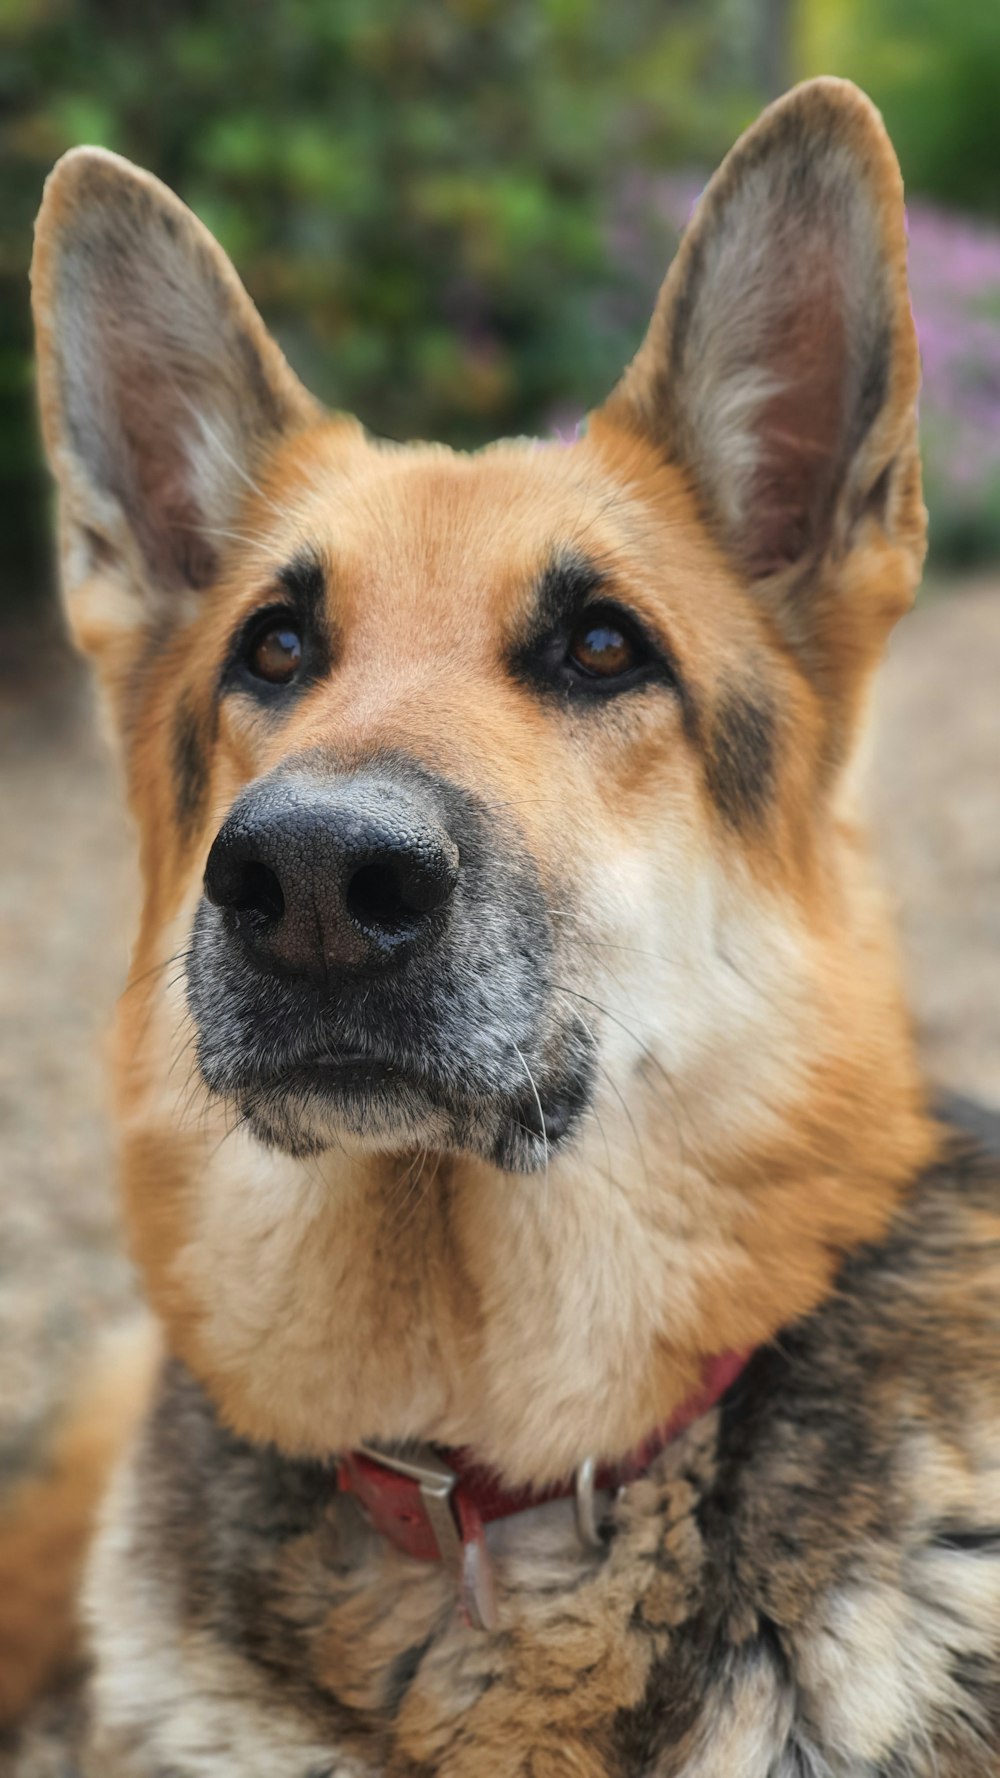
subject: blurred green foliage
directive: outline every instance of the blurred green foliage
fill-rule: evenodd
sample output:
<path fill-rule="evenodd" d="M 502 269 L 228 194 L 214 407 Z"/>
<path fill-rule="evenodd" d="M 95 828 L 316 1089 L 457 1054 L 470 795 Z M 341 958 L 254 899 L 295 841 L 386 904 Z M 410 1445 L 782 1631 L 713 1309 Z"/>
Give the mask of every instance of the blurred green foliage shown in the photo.
<path fill-rule="evenodd" d="M 806 0 L 797 15 L 796 67 L 802 73 L 832 72 L 848 76 L 869 90 L 880 104 L 903 167 L 908 197 L 911 287 L 923 364 L 921 427 L 932 563 L 958 570 L 1000 560 L 1000 231 L 995 224 L 1000 215 L 1000 4 L 995 0 Z"/>
<path fill-rule="evenodd" d="M 872 93 L 882 109 L 911 190 L 963 210 L 1000 215 L 1000 9 L 996 0 L 804 0 L 797 13 L 796 68 L 801 74 L 834 73 L 852 78 Z"/>
<path fill-rule="evenodd" d="M 151 168 L 190 203 L 224 244 L 302 377 L 320 394 L 389 436 L 435 435 L 462 445 L 545 426 L 556 411 L 579 412 L 601 395 L 636 344 L 648 292 L 629 298 L 642 270 L 609 250 L 609 219 L 622 173 L 632 165 L 712 158 L 755 109 L 756 95 L 738 75 L 739 31 L 726 26 L 727 7 L 676 0 L 319 0 L 0 0 L 0 96 L 8 184 L 0 256 L 3 419 L 0 438 L 11 556 L 36 563 L 44 511 L 32 425 L 25 279 L 32 221 L 46 172 L 60 151 L 83 140 L 108 146 Z M 661 270 L 672 245 L 666 222 L 658 246 Z"/>
<path fill-rule="evenodd" d="M 104 144 L 151 168 L 190 202 L 226 247 L 299 372 L 320 395 L 390 436 L 434 435 L 468 446 L 503 432 L 539 431 L 595 402 L 633 350 L 675 237 L 666 205 L 630 214 L 630 172 L 713 165 L 769 92 L 818 67 L 859 77 L 883 104 L 913 185 L 960 204 L 1000 208 L 1000 133 L 994 122 L 1000 79 L 1000 6 L 966 0 L 396 0 L 0 0 L 0 151 L 5 179 L 0 225 L 0 485 L 6 566 L 1 594 L 33 589 L 45 576 L 49 500 L 35 436 L 26 281 L 31 226 L 46 171 L 62 150 L 83 140 Z"/>

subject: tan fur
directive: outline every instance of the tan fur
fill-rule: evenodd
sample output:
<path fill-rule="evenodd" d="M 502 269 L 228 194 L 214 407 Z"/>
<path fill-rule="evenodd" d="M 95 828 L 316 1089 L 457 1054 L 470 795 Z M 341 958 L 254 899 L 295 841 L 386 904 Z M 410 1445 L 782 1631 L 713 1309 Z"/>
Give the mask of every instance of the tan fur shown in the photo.
<path fill-rule="evenodd" d="M 809 817 L 825 739 L 823 705 L 772 650 L 766 626 L 698 532 L 677 477 L 644 461 L 634 443 L 597 423 L 577 453 L 507 449 L 467 462 L 381 452 L 339 427 L 299 441 L 277 462 L 264 494 L 279 505 L 297 488 L 296 520 L 272 543 L 267 509 L 242 523 L 277 558 L 329 528 L 351 695 L 318 687 L 275 738 L 225 725 L 217 753 L 205 843 L 244 778 L 321 740 L 348 762 L 389 741 L 491 798 L 511 803 L 545 876 L 569 869 L 594 909 L 595 939 L 656 951 L 655 926 L 632 930 L 599 902 L 608 890 L 608 859 L 637 859 L 655 804 L 670 798 L 684 849 L 665 862 L 674 896 L 711 895 L 734 948 L 759 979 L 732 988 L 749 1003 L 732 1037 L 734 1059 L 748 1041 L 760 1047 L 733 1114 L 720 1101 L 727 1070 L 719 1031 L 706 1058 L 684 1055 L 679 1112 L 667 1090 L 643 1113 L 640 1148 L 684 1173 L 684 1193 L 644 1201 L 633 1153 L 616 1263 L 626 1299 L 663 1303 L 663 1289 L 643 1289 L 652 1239 L 668 1242 L 691 1302 L 666 1328 L 644 1330 L 633 1401 L 608 1377 L 615 1419 L 602 1422 L 594 1374 L 579 1379 L 592 1408 L 584 1421 L 570 1372 L 553 1381 L 554 1394 L 573 1403 L 567 1426 L 539 1398 L 537 1423 L 519 1433 L 526 1355 L 544 1352 L 551 1294 L 565 1287 L 566 1193 L 579 1200 L 579 1163 L 557 1163 L 546 1196 L 515 1183 L 541 1225 L 530 1256 L 492 1223 L 505 1209 L 476 1164 L 445 1160 L 438 1183 L 452 1198 L 446 1222 L 418 1216 L 386 1247 L 385 1200 L 412 1162 L 323 1157 L 317 1168 L 353 1204 L 354 1237 L 345 1240 L 344 1199 L 322 1194 L 302 1230 L 317 1288 L 311 1300 L 292 1230 L 263 1222 L 242 1231 L 222 1181 L 243 1195 L 245 1168 L 279 1178 L 283 1163 L 251 1158 L 193 1088 L 181 1057 L 188 1033 L 179 992 L 166 996 L 161 965 L 180 943 L 203 851 L 164 857 L 171 787 L 152 776 L 178 686 L 172 663 L 152 689 L 133 761 L 135 807 L 159 853 L 119 1033 L 120 1099 L 131 1228 L 152 1288 L 186 1358 L 208 1378 L 240 1430 L 308 1450 L 355 1442 L 375 1401 L 383 1437 L 417 1433 L 481 1444 L 516 1477 L 559 1474 L 587 1448 L 626 1449 L 686 1386 L 698 1353 L 757 1341 L 820 1298 L 841 1245 L 878 1233 L 900 1185 L 931 1152 L 891 955 L 850 816 L 818 827 Z M 598 763 L 586 732 L 555 730 L 522 693 L 497 681 L 465 593 L 470 573 L 498 612 L 509 607 L 554 530 L 570 533 L 601 498 L 610 504 L 596 547 L 669 624 L 680 659 L 707 685 L 747 652 L 759 655 L 788 726 L 786 795 L 763 846 L 721 847 L 691 778 L 685 737 L 637 722 Z M 293 1370 L 275 1335 L 273 1377 L 255 1331 L 256 1289 L 249 1294 L 250 1324 L 217 1340 L 219 1294 L 258 1270 L 278 1281 L 287 1240 L 298 1311 L 288 1333 L 299 1356 Z M 261 594 L 253 559 L 238 552 L 231 579 L 184 647 L 183 681 L 198 697 L 197 664 L 218 658 L 212 631 Z M 400 1302 L 412 1332 L 426 1324 L 437 1355 L 430 1367 L 418 1346 L 372 1335 L 371 1314 L 333 1289 L 322 1255 L 326 1222 L 346 1280 L 362 1279 L 373 1303 Z M 648 964 L 611 949 L 583 989 L 629 1024 Z M 312 1323 L 319 1369 L 336 1348 L 359 1400 L 327 1423 L 307 1356 Z M 760 954 L 780 930 L 806 987 L 760 977 Z M 634 1143 L 610 1093 L 599 1110 L 614 1150 Z M 492 1329 L 479 1292 L 461 1293 L 461 1280 L 481 1270 L 500 1319 Z M 677 590 L 646 589 L 647 561 L 667 557 Z M 445 1393 L 431 1408 L 408 1366 L 440 1380 Z M 424 537 L 428 591 L 414 600 L 411 576 Z M 876 606 L 863 671 L 880 648 L 885 618 Z M 429 1276 L 442 1282 L 419 1314 L 412 1293 Z M 635 487 L 640 471 L 649 485 L 623 509 L 615 483 Z M 218 1210 L 227 1246 L 216 1250 L 204 1217 Z M 587 1159 L 586 1191 L 615 1197 Z M 623 1278 L 630 1229 L 638 1246 L 632 1282 Z M 598 1255 L 589 1256 L 590 1290 L 602 1295 Z M 474 1345 L 488 1354 L 486 1375 L 466 1356 Z M 774 1020 L 772 994 L 784 994 L 783 1024 Z M 778 1242 L 782 1268 L 759 1265 Z M 493 524 L 497 505 L 508 515 L 501 537 Z M 605 1161 L 599 1132 L 590 1152 Z"/>
<path fill-rule="evenodd" d="M 687 854 L 669 858 L 675 896 L 711 893 L 734 946 L 759 978 L 761 942 L 793 947 L 805 991 L 765 978 L 732 988 L 749 1003 L 732 1037 L 734 1059 L 748 1040 L 762 1047 L 732 1115 L 719 1099 L 727 1063 L 718 1031 L 706 1058 L 685 1057 L 679 1111 L 668 1090 L 644 1114 L 639 1143 L 683 1175 L 684 1192 L 643 1201 L 641 1157 L 631 1152 L 616 1265 L 626 1298 L 663 1308 L 663 1287 L 643 1288 L 652 1241 L 665 1242 L 690 1301 L 665 1327 L 642 1329 L 634 1400 L 608 1375 L 609 1409 L 601 1410 L 593 1373 L 579 1379 L 591 1407 L 583 1420 L 571 1368 L 551 1385 L 572 1408 L 565 1427 L 539 1398 L 536 1423 L 520 1430 L 526 1361 L 551 1349 L 543 1330 L 553 1293 L 565 1289 L 566 1195 L 618 1193 L 574 1157 L 554 1166 L 548 1194 L 514 1183 L 540 1227 L 530 1253 L 512 1242 L 504 1205 L 473 1162 L 443 1161 L 437 1180 L 452 1200 L 448 1218 L 412 1217 L 396 1253 L 385 1202 L 412 1162 L 323 1157 L 317 1169 L 346 1199 L 300 1186 L 317 1203 L 300 1232 L 266 1217 L 243 1229 L 224 1181 L 246 1202 L 248 1165 L 266 1182 L 302 1169 L 251 1155 L 200 1098 L 182 1058 L 189 1033 L 179 988 L 166 994 L 161 963 L 179 947 L 203 852 L 167 856 L 170 786 L 152 775 L 179 689 L 172 655 L 152 685 L 133 758 L 134 807 L 158 856 L 117 1040 L 126 1194 L 136 1249 L 180 1351 L 213 1386 L 237 1426 L 295 1449 L 330 1449 L 359 1439 L 372 1403 L 384 1400 L 380 1434 L 427 1433 L 481 1445 L 519 1479 L 560 1474 L 588 1448 L 625 1449 L 685 1391 L 700 1352 L 754 1343 L 820 1299 L 841 1246 L 877 1234 L 901 1185 L 930 1153 L 892 959 L 854 829 L 843 816 L 803 838 L 822 748 L 823 708 L 771 648 L 766 628 L 697 530 L 676 477 L 643 461 L 634 443 L 596 423 L 580 453 L 508 449 L 469 461 L 379 452 L 339 426 L 296 443 L 264 488 L 269 501 L 298 488 L 296 520 L 269 549 L 277 557 L 321 533 L 333 498 L 338 527 L 327 548 L 344 599 L 337 616 L 350 640 L 351 700 L 319 687 L 274 738 L 235 728 L 221 734 L 205 841 L 243 779 L 273 764 L 275 740 L 289 756 L 321 740 L 348 763 L 388 740 L 514 808 L 544 873 L 570 869 L 594 908 L 596 942 L 645 944 L 595 899 L 607 893 L 608 859 L 636 857 L 656 802 L 670 797 Z M 787 794 L 764 848 L 750 845 L 734 860 L 711 832 L 678 728 L 625 734 L 599 765 L 586 732 L 557 733 L 522 693 L 497 682 L 463 598 L 450 613 L 444 589 L 463 590 L 471 570 L 502 612 L 556 526 L 564 533 L 641 469 L 651 486 L 620 515 L 620 495 L 598 533 L 600 554 L 645 592 L 636 530 L 651 561 L 667 555 L 678 590 L 655 593 L 682 661 L 703 680 L 758 651 L 788 722 Z M 261 1268 L 277 1289 L 286 1263 L 298 1313 L 287 1326 L 298 1357 L 293 1368 L 275 1332 L 273 1377 L 256 1331 L 257 1289 L 248 1292 L 249 1325 L 218 1338 L 219 1300 Z M 261 596 L 253 565 L 240 555 L 179 668 L 195 696 L 219 650 L 211 630 L 230 625 L 238 587 L 246 606 Z M 611 951 L 583 990 L 630 1022 L 648 962 Z M 398 1303 L 412 1333 L 403 1350 L 388 1323 L 347 1294 L 331 1290 L 325 1240 L 373 1303 Z M 314 1340 L 319 1371 L 335 1348 L 358 1392 L 328 1423 L 308 1355 Z M 408 575 L 434 515 L 429 595 L 414 602 Z M 614 1150 L 636 1146 L 610 1093 L 600 1108 Z M 602 1256 L 588 1255 L 582 1275 L 600 1301 Z M 411 1335 L 426 1324 L 436 1357 L 432 1364 Z M 433 1407 L 414 1377 L 442 1377 Z M 205 1218 L 217 1213 L 227 1246 L 217 1249 Z M 878 650 L 885 618 L 876 608 L 869 648 Z M 784 1028 L 775 1025 L 772 994 L 784 993 Z M 844 941 L 866 966 L 844 971 Z M 483 1290 L 498 1303 L 495 1328 L 484 1313 Z M 780 1242 L 782 1268 L 759 1264 Z M 467 1359 L 474 1345 L 487 1356 L 485 1372 Z M 498 503 L 508 516 L 501 538 L 493 525 Z M 637 1270 L 623 1281 L 631 1242 Z M 598 1131 L 591 1150 L 607 1165 Z"/>

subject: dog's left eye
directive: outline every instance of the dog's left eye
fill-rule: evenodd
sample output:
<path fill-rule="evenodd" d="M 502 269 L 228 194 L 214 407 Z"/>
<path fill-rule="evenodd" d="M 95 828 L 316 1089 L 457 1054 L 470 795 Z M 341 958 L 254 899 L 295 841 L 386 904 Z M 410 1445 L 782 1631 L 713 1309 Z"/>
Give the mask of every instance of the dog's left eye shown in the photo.
<path fill-rule="evenodd" d="M 612 600 L 589 603 L 539 637 L 527 641 L 513 657 L 514 672 L 542 691 L 558 691 L 566 698 L 590 701 L 627 692 L 650 681 L 676 684 L 676 675 L 666 653 L 641 620 Z"/>
<path fill-rule="evenodd" d="M 657 672 L 657 655 L 638 625 L 616 604 L 590 606 L 579 614 L 564 638 L 562 673 L 564 683 L 595 692 L 624 690 Z"/>
<path fill-rule="evenodd" d="M 608 679 L 619 678 L 633 670 L 641 660 L 641 650 L 637 638 L 629 632 L 628 626 L 613 613 L 594 615 L 588 614 L 575 625 L 568 642 L 567 662 L 585 677 Z"/>
<path fill-rule="evenodd" d="M 302 638 L 298 627 L 288 617 L 278 616 L 269 619 L 252 633 L 247 646 L 245 658 L 248 669 L 256 677 L 273 684 L 287 685 L 294 679 L 302 663 Z"/>

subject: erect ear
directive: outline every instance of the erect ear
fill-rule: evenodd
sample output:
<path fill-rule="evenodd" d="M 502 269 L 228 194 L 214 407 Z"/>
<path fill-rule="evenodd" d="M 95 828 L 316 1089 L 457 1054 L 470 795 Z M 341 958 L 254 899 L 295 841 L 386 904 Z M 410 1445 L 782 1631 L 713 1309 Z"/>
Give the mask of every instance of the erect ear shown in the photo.
<path fill-rule="evenodd" d="M 162 610 L 187 590 L 211 581 L 223 536 L 253 483 L 256 467 L 280 435 L 307 422 L 317 411 L 274 345 L 224 253 L 194 215 L 158 181 L 115 155 L 93 148 L 68 153 L 49 176 L 38 221 L 32 276 L 44 434 L 63 499 L 64 559 L 71 579 L 86 579 L 88 568 L 119 569 L 134 595 Z"/>
<path fill-rule="evenodd" d="M 902 185 L 898 165 L 877 111 L 855 87 L 825 78 L 799 87 L 771 106 L 735 146 L 703 195 L 662 290 L 647 337 L 603 411 L 610 421 L 644 435 L 689 475 L 714 535 L 743 574 L 756 583 L 778 575 L 785 587 L 824 557 L 845 554 L 869 519 L 904 543 L 919 569 L 923 551 L 923 516 L 915 454 L 915 402 L 920 374 L 908 297 Z"/>

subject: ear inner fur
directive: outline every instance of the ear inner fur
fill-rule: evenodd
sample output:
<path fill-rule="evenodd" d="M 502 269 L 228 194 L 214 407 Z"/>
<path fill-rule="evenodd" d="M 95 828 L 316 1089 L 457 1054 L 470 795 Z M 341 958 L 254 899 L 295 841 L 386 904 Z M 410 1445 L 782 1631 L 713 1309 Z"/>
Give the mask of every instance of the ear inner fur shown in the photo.
<path fill-rule="evenodd" d="M 49 180 L 38 229 L 33 284 L 40 348 L 40 385 L 43 425 L 50 456 L 62 469 L 65 522 L 84 530 L 102 556 L 123 560 L 123 524 L 137 544 L 151 602 L 179 588 L 204 589 L 215 576 L 222 534 L 232 526 L 269 438 L 303 425 L 317 411 L 287 367 L 221 250 L 191 212 L 159 182 L 109 152 L 85 148 L 65 156 Z"/>
<path fill-rule="evenodd" d="M 797 90 L 775 104 L 741 140 L 704 194 L 661 293 L 646 341 L 604 410 L 615 423 L 641 431 L 689 473 L 722 546 L 753 580 L 811 567 L 826 554 L 842 552 L 872 490 L 900 452 L 913 457 L 918 363 L 906 288 L 902 193 L 898 167 L 876 111 L 854 88 L 826 79 Z"/>

